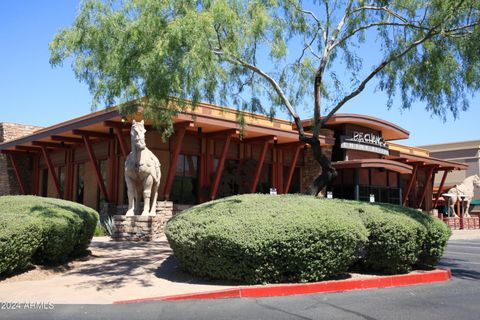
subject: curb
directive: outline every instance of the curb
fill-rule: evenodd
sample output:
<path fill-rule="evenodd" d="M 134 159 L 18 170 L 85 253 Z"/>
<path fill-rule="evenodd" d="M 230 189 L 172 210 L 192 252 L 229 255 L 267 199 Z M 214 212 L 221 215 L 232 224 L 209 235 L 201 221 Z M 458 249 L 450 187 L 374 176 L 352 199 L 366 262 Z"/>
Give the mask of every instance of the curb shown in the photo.
<path fill-rule="evenodd" d="M 335 280 L 311 283 L 293 284 L 277 284 L 265 285 L 243 286 L 222 290 L 174 295 L 130 300 L 116 301 L 112 304 L 120 304 L 135 303 L 153 301 L 170 301 L 200 299 L 234 298 L 253 297 L 263 297 L 282 296 L 331 292 L 335 292 L 377 288 L 383 288 L 440 282 L 449 280 L 451 277 L 451 269 L 436 269 L 431 271 L 421 271 L 420 273 L 386 276 L 382 276 L 373 278 L 359 279 Z"/>

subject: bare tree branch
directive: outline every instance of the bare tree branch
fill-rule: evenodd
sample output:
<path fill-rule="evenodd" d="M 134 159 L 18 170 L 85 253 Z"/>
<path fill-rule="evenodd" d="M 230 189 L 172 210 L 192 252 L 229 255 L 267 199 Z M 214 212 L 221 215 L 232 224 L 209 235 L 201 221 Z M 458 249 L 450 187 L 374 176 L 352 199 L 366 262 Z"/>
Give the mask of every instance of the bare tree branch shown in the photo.
<path fill-rule="evenodd" d="M 354 13 L 366 10 L 381 11 L 382 11 L 386 12 L 404 22 L 404 23 L 408 23 L 408 19 L 407 19 L 399 14 L 389 9 L 387 6 L 381 7 L 367 5 L 365 6 L 359 7 L 354 9 L 352 12 L 353 13 Z"/>
<path fill-rule="evenodd" d="M 220 50 L 214 50 L 213 53 L 224 58 L 226 61 L 240 65 L 248 69 L 253 71 L 264 78 L 268 83 L 270 83 L 280 98 L 291 115 L 293 117 L 298 129 L 300 138 L 301 140 L 305 139 L 305 135 L 302 123 L 301 123 L 300 119 L 283 90 L 277 82 L 269 75 L 260 68 L 241 59 L 237 57 Z"/>
<path fill-rule="evenodd" d="M 328 114 L 328 115 L 321 120 L 321 124 L 324 125 L 344 104 L 356 96 L 363 91 L 367 83 L 390 63 L 402 57 L 415 47 L 423 43 L 434 36 L 440 33 L 440 31 L 436 31 L 436 28 L 432 28 L 423 38 L 412 43 L 408 46 L 402 51 L 396 54 L 392 55 L 375 68 L 352 92 L 344 97 Z"/>

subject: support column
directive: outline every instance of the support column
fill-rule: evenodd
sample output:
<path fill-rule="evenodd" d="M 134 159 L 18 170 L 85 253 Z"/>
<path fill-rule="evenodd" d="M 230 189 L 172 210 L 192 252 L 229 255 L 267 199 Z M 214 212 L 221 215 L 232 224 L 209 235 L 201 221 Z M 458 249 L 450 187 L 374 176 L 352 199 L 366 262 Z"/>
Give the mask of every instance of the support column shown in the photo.
<path fill-rule="evenodd" d="M 411 191 L 415 181 L 416 181 L 416 177 L 418 166 L 417 164 L 413 165 L 413 169 L 410 181 L 409 182 L 407 189 L 404 195 L 403 206 L 406 206 Z"/>
<path fill-rule="evenodd" d="M 444 174 L 443 174 L 442 178 L 438 191 L 437 196 L 433 205 L 433 208 L 436 208 L 437 206 L 438 200 L 439 202 L 439 198 L 443 193 L 443 189 L 446 178 L 447 175 L 449 171 L 448 170 L 444 170 Z"/>
<path fill-rule="evenodd" d="M 39 195 L 39 160 L 37 155 L 33 155 L 33 170 L 32 189 L 32 194 L 35 195 Z"/>
<path fill-rule="evenodd" d="M 226 134 L 225 139 L 221 155 L 216 171 L 214 179 L 210 193 L 210 198 L 211 200 L 215 199 L 223 170 L 225 160 L 227 155 L 230 142 L 232 134 Z"/>
<path fill-rule="evenodd" d="M 419 208 L 422 206 L 426 193 L 432 179 L 433 172 L 434 168 L 434 166 L 431 166 L 428 171 L 427 175 L 427 179 L 425 182 L 423 191 L 421 196 L 418 202 L 416 207 Z"/>
<path fill-rule="evenodd" d="M 164 199 L 169 200 L 171 188 L 173 183 L 176 167 L 177 161 L 183 144 L 184 134 L 185 136 L 186 127 L 179 127 L 175 134 L 175 146 L 174 151 L 171 158 L 169 170 L 167 176 L 164 192 Z"/>
<path fill-rule="evenodd" d="M 110 202 L 110 198 L 103 180 L 99 166 L 88 136 L 84 135 L 83 138 L 86 149 L 89 156 L 89 158 L 94 168 L 95 174 L 97 179 L 97 183 L 101 191 L 104 196 L 106 202 Z"/>
<path fill-rule="evenodd" d="M 47 165 L 50 175 L 54 183 L 56 191 L 57 191 L 57 197 L 62 198 L 61 190 L 59 182 L 55 169 L 51 160 L 48 153 L 48 149 L 44 146 L 40 146 L 45 161 Z"/>
<path fill-rule="evenodd" d="M 120 146 L 121 151 L 124 158 L 126 159 L 129 153 L 128 147 L 124 139 L 123 133 L 121 128 L 116 127 L 115 129 L 114 127 L 114 131 Z"/>
<path fill-rule="evenodd" d="M 291 162 L 284 188 L 284 193 L 288 193 L 293 175 L 296 167 L 296 163 L 297 163 L 300 151 L 303 147 L 304 146 L 299 146 L 295 149 L 294 154 L 294 155 Z"/>
<path fill-rule="evenodd" d="M 110 196 L 110 201 L 116 204 L 118 201 L 117 196 L 118 198 L 118 159 L 116 155 L 116 143 L 115 138 L 109 141 L 108 172 L 108 189 Z"/>
<path fill-rule="evenodd" d="M 263 166 L 266 154 L 268 147 L 269 141 L 265 140 L 262 146 L 262 150 L 259 159 L 257 163 L 253 180 L 251 185 L 250 190 L 251 193 L 255 193 L 256 190 Z"/>
<path fill-rule="evenodd" d="M 26 195 L 26 191 L 24 183 L 22 177 L 21 177 L 17 162 L 13 154 L 9 153 L 7 154 L 12 164 L 20 189 L 22 195 Z"/>

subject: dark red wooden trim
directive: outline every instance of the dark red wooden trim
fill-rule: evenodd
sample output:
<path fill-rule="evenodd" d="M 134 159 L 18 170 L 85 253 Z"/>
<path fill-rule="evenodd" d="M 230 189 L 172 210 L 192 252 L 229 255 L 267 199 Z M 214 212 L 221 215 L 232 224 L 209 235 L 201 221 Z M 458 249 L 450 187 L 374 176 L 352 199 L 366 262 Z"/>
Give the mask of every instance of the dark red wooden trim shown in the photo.
<path fill-rule="evenodd" d="M 208 133 L 206 134 L 207 138 L 211 139 L 222 138 L 226 136 L 230 136 L 231 139 L 231 135 L 237 135 L 241 132 L 237 129 L 225 129 L 227 130 L 222 130 Z"/>
<path fill-rule="evenodd" d="M 449 171 L 447 170 L 445 170 L 443 175 L 442 178 L 438 191 L 436 198 L 433 205 L 433 208 L 436 208 L 438 202 L 440 197 L 442 196 L 444 183 L 445 183 L 446 177 Z"/>
<path fill-rule="evenodd" d="M 48 153 L 48 149 L 44 146 L 40 147 L 40 148 L 42 152 L 44 159 L 49 171 L 51 177 L 54 183 L 55 188 L 57 192 L 58 197 L 61 198 L 64 196 L 61 194 L 61 190 L 59 181 L 52 162 Z"/>
<path fill-rule="evenodd" d="M 20 187 L 21 194 L 25 195 L 26 193 L 26 191 L 24 183 L 19 170 L 18 165 L 14 156 L 12 155 L 14 154 L 8 154 L 8 156 L 12 164 L 17 180 L 18 183 Z"/>
<path fill-rule="evenodd" d="M 217 168 L 216 169 L 215 176 L 210 193 L 210 199 L 212 199 L 213 200 L 216 196 L 223 171 L 224 163 L 227 155 L 230 142 L 233 133 L 225 135 L 225 139 L 224 144 Z"/>
<path fill-rule="evenodd" d="M 110 199 L 112 203 L 117 203 L 117 197 L 118 191 L 117 193 L 118 169 L 118 159 L 115 150 L 116 142 L 113 138 L 109 143 L 108 148 L 109 146 L 108 171 L 108 178 L 109 184 L 108 182 L 109 189 Z"/>
<path fill-rule="evenodd" d="M 170 166 L 168 172 L 164 192 L 164 199 L 167 200 L 169 199 L 170 193 L 174 178 L 176 170 L 176 166 L 181 149 L 183 144 L 183 140 L 185 135 L 186 127 L 179 127 L 174 136 L 175 140 L 175 146 L 173 154 L 170 162 Z"/>
<path fill-rule="evenodd" d="M 255 173 L 252 182 L 250 189 L 250 193 L 255 193 L 260 176 L 263 166 L 267 150 L 268 150 L 269 141 L 264 141 L 263 144 L 261 153 L 256 165 Z"/>
<path fill-rule="evenodd" d="M 103 180 L 100 169 L 89 138 L 88 136 L 83 136 L 84 143 L 91 162 L 94 168 L 95 173 L 97 180 L 97 182 L 105 198 L 106 203 L 107 202 L 111 202 L 109 200 L 110 198 Z"/>
<path fill-rule="evenodd" d="M 410 192 L 411 192 L 413 185 L 416 180 L 416 175 L 418 167 L 418 165 L 413 165 L 413 170 L 408 186 L 406 191 L 404 195 L 403 204 L 404 207 L 407 204 Z"/>
<path fill-rule="evenodd" d="M 121 151 L 124 158 L 126 159 L 129 153 L 128 147 L 124 139 L 122 129 L 118 128 L 114 128 L 114 131 L 120 146 Z"/>
<path fill-rule="evenodd" d="M 253 138 L 244 139 L 243 141 L 246 143 L 252 144 L 257 143 L 261 143 L 265 141 L 269 141 L 268 142 L 277 140 L 277 136 L 273 135 L 267 135 L 265 136 L 261 136 Z"/>
<path fill-rule="evenodd" d="M 92 131 L 75 129 L 77 130 L 72 130 L 72 132 L 74 135 L 78 135 L 83 137 L 86 136 L 91 137 L 106 138 L 110 138 L 111 136 L 109 133 Z"/>
<path fill-rule="evenodd" d="M 42 152 L 40 148 L 41 147 L 25 146 L 15 146 L 15 150 L 21 151 L 36 152 Z"/>
<path fill-rule="evenodd" d="M 70 200 L 69 191 L 70 181 L 69 183 L 70 175 L 70 165 L 69 167 L 70 161 L 70 157 L 69 150 L 65 149 L 64 152 L 64 191 L 63 198 L 66 200 Z"/>
<path fill-rule="evenodd" d="M 57 135 L 51 136 L 51 138 L 54 141 L 66 142 L 73 143 L 83 143 L 83 139 L 79 138 L 72 137 L 68 137 Z"/>
<path fill-rule="evenodd" d="M 70 146 L 63 143 L 46 142 L 42 141 L 33 141 L 30 143 L 34 146 L 43 146 L 51 148 L 66 149 L 70 148 Z"/>
<path fill-rule="evenodd" d="M 294 152 L 294 153 L 290 166 L 284 188 L 284 193 L 288 193 L 293 175 L 296 167 L 296 163 L 297 163 L 300 151 L 303 147 L 304 146 L 297 146 L 297 147 Z"/>
<path fill-rule="evenodd" d="M 108 120 L 103 122 L 104 126 L 111 128 L 128 129 L 129 129 L 132 127 L 132 123 L 128 122 L 125 122 L 113 121 Z M 152 125 L 144 124 L 145 129 L 147 130 L 151 130 L 153 127 Z"/>
<path fill-rule="evenodd" d="M 421 207 L 423 202 L 426 195 L 426 193 L 432 179 L 433 173 L 435 166 L 430 166 L 430 167 L 427 174 L 427 181 L 425 182 L 422 194 L 417 204 L 417 208 L 419 208 Z"/>

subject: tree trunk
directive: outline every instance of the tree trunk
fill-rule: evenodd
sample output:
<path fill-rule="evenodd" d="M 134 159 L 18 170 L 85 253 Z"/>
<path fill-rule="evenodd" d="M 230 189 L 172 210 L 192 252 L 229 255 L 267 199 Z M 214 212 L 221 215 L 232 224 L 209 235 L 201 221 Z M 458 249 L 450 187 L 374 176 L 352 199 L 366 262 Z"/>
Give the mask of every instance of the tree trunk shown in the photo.
<path fill-rule="evenodd" d="M 320 164 L 322 171 L 306 189 L 305 188 L 304 194 L 317 196 L 323 188 L 329 185 L 337 175 L 337 172 L 334 167 L 332 167 L 330 159 L 323 153 L 322 147 L 318 138 L 312 137 L 306 141 L 312 148 L 313 155 L 315 160 Z"/>

